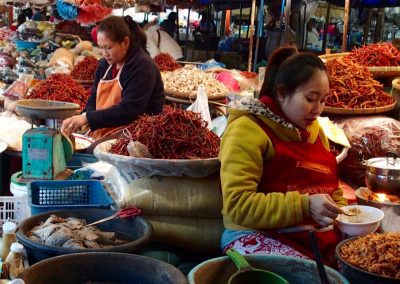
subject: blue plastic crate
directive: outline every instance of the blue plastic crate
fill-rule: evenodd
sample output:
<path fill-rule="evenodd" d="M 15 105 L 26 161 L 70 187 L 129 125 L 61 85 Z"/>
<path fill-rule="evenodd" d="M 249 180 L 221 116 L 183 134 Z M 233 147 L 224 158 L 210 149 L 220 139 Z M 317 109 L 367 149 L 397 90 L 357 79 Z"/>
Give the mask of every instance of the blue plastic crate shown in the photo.
<path fill-rule="evenodd" d="M 33 50 L 37 48 L 40 44 L 40 42 L 38 41 L 31 41 L 17 40 L 15 41 L 16 49 L 19 50 Z"/>
<path fill-rule="evenodd" d="M 112 198 L 108 195 L 101 182 L 94 180 L 66 180 L 62 181 L 33 181 L 28 184 L 28 199 L 31 210 L 31 214 L 34 215 L 49 211 L 56 210 L 83 208 L 110 208 L 113 202 Z"/>

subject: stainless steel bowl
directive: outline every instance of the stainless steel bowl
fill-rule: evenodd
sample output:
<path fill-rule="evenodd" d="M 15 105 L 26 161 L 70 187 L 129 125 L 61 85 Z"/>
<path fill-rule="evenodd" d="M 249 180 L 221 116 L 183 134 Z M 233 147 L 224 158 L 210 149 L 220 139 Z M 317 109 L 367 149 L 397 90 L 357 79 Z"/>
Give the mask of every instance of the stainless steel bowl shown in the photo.
<path fill-rule="evenodd" d="M 365 180 L 368 187 L 371 191 L 378 193 L 384 193 L 392 195 L 400 195 L 400 158 L 392 157 L 380 157 L 378 158 L 369 159 L 366 163 L 366 175 Z"/>

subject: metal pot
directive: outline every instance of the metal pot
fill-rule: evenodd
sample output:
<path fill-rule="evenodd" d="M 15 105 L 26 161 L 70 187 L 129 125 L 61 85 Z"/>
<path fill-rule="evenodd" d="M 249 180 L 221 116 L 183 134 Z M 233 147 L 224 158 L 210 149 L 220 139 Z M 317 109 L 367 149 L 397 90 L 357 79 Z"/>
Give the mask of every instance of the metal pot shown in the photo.
<path fill-rule="evenodd" d="M 366 175 L 365 179 L 368 187 L 371 191 L 379 193 L 383 193 L 393 195 L 400 195 L 400 159 L 394 154 L 388 153 L 386 157 L 373 158 L 366 161 Z"/>

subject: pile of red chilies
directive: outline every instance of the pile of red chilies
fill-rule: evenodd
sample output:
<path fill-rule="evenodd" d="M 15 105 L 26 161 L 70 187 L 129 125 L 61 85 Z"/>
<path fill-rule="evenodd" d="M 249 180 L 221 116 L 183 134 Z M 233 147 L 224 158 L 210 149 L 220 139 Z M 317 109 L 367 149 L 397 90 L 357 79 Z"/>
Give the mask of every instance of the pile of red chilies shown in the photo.
<path fill-rule="evenodd" d="M 363 46 L 352 50 L 349 56 L 352 60 L 360 64 L 360 65 L 373 67 L 374 66 L 400 66 L 400 51 L 396 47 L 391 44 L 387 43 L 379 43 L 373 44 L 367 46 Z"/>
<path fill-rule="evenodd" d="M 57 73 L 56 74 L 52 74 L 49 78 L 41 82 L 35 86 L 30 95 L 28 99 L 37 99 L 58 101 L 75 103 L 81 105 L 81 110 L 85 107 L 88 95 L 84 88 L 79 84 L 74 81 L 69 75 Z"/>
<path fill-rule="evenodd" d="M 116 154 L 129 156 L 126 146 L 131 141 L 138 141 L 145 145 L 154 159 L 191 159 L 214 158 L 218 156 L 220 145 L 220 138 L 213 132 L 207 128 L 207 124 L 202 118 L 200 114 L 175 108 L 168 105 L 163 108 L 162 113 L 154 116 L 148 115 L 144 115 L 137 119 L 135 122 L 124 129 L 124 137 L 118 139 L 111 147 L 110 152 Z"/>
<path fill-rule="evenodd" d="M 253 79 L 258 76 L 258 74 L 253 72 L 245 71 L 240 71 L 240 74 L 244 77 L 248 79 Z"/>
<path fill-rule="evenodd" d="M 70 75 L 73 79 L 80 80 L 86 80 L 84 81 L 94 80 L 95 72 L 98 66 L 98 61 L 95 57 L 91 56 L 87 56 L 80 62 L 76 65 L 74 67 Z"/>
<path fill-rule="evenodd" d="M 173 57 L 166 53 L 161 53 L 156 56 L 155 56 L 154 60 L 160 71 L 174 71 L 182 67 L 182 66 L 175 61 Z"/>

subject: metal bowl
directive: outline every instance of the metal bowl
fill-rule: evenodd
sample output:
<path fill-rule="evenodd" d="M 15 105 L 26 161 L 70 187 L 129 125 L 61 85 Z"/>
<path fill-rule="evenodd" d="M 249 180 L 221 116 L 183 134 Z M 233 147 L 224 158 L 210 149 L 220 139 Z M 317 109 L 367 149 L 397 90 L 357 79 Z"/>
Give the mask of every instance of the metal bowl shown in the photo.
<path fill-rule="evenodd" d="M 397 279 L 379 275 L 374 273 L 372 273 L 357 267 L 349 263 L 342 258 L 340 251 L 342 246 L 351 241 L 357 239 L 357 237 L 352 237 L 354 238 L 347 239 L 339 243 L 336 247 L 335 253 L 336 257 L 339 261 L 340 265 L 340 270 L 345 277 L 352 283 L 375 284 L 391 284 L 400 283 L 400 279 Z"/>
<path fill-rule="evenodd" d="M 384 193 L 392 195 L 400 195 L 400 159 L 395 158 L 383 157 L 376 158 L 370 159 L 366 162 L 366 175 L 365 180 L 368 187 L 371 191 L 379 193 Z"/>
<path fill-rule="evenodd" d="M 131 241 L 130 242 L 106 248 L 90 249 L 77 249 L 57 247 L 47 245 L 37 242 L 32 241 L 29 237 L 26 236 L 27 232 L 44 221 L 53 214 L 63 218 L 73 217 L 81 219 L 85 219 L 88 223 L 113 215 L 115 211 L 107 209 L 84 208 L 86 209 L 75 209 L 51 211 L 29 217 L 19 224 L 17 232 L 17 240 L 26 247 L 29 263 L 32 264 L 42 260 L 56 256 L 74 253 L 91 252 L 119 252 L 128 253 L 138 250 L 147 244 L 153 232 L 152 226 L 148 220 L 143 217 L 139 216 L 132 218 L 117 219 L 97 225 L 100 230 L 111 232 L 115 232 Z"/>

